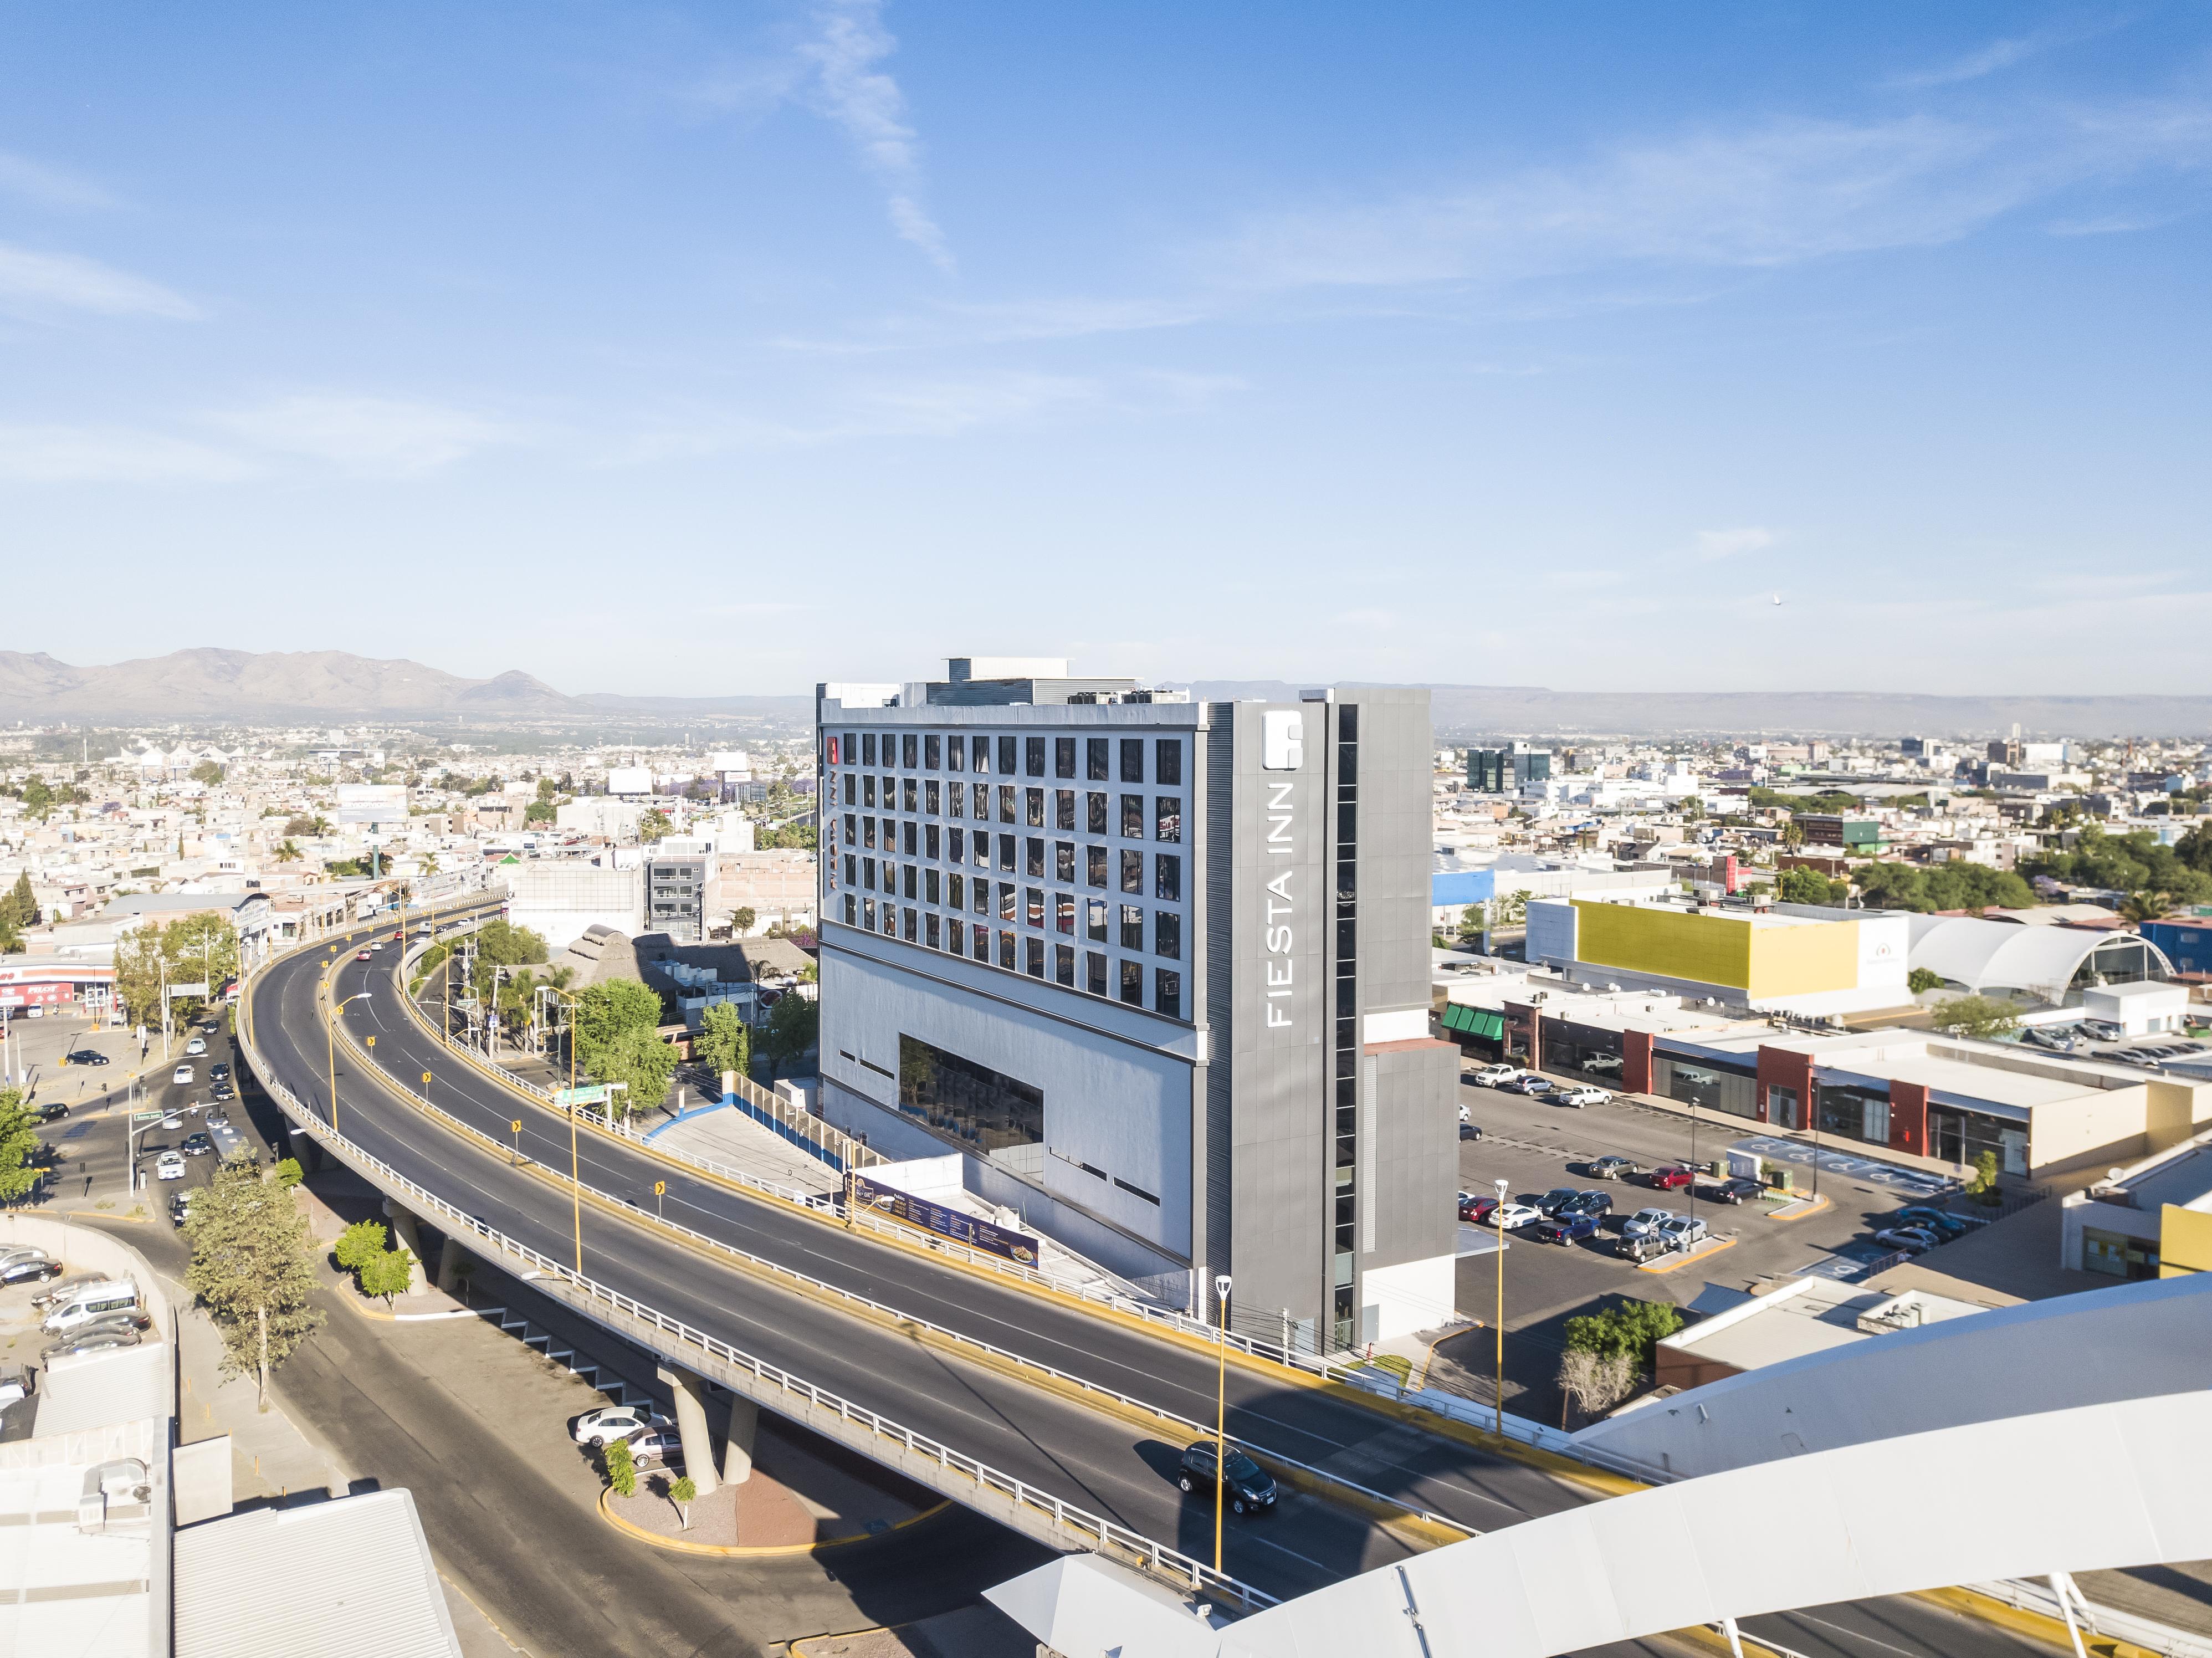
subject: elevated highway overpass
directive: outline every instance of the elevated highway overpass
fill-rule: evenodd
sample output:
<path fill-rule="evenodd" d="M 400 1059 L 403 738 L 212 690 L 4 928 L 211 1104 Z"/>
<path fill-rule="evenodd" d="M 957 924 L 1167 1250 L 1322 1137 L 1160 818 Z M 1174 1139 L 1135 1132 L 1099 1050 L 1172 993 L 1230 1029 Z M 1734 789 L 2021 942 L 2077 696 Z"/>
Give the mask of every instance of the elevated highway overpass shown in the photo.
<path fill-rule="evenodd" d="M 642 1147 L 599 1135 L 577 1138 L 583 1270 L 576 1272 L 568 1125 L 448 1047 L 410 1017 L 388 951 L 356 962 L 364 932 L 278 958 L 249 985 L 242 1030 L 252 1061 L 292 1119 L 403 1204 L 513 1266 L 641 1347 L 830 1435 L 1054 1547 L 1101 1549 L 1170 1580 L 1199 1579 L 1216 1601 L 1285 1598 L 1396 1562 L 1460 1533 L 1342 1491 L 1289 1496 L 1279 1515 L 1229 1529 L 1223 1582 L 1211 1579 L 1212 1509 L 1172 1484 L 1178 1430 L 1145 1412 L 1210 1423 L 1216 1383 L 1215 1357 L 1201 1347 L 881 1242 L 703 1176 Z M 1445 1437 L 1271 1365 L 1238 1364 L 1227 1372 L 1229 1431 L 1260 1452 L 1355 1483 L 1393 1503 L 1478 1533 L 1586 1504 L 1601 1490 L 1463 1438 Z M 1792 1648 L 1812 1655 L 2020 1652 L 2008 1638 L 1912 1601 L 1886 1601 L 1788 1625 Z M 321 985 L 327 975 L 350 1038 L 334 1043 L 326 1033 Z M 337 1131 L 329 1127 L 332 1051 L 340 1102 Z"/>

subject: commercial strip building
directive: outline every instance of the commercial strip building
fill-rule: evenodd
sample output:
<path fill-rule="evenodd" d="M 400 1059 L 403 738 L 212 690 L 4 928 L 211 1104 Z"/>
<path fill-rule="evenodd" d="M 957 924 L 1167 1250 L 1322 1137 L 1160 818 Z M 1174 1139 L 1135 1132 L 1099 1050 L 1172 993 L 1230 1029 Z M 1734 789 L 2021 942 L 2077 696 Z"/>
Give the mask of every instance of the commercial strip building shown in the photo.
<path fill-rule="evenodd" d="M 2061 1266 L 2131 1279 L 2173 1277 L 2212 1270 L 2212 1133 L 2201 1133 L 2129 1167 L 2118 1168 L 2084 1191 L 2067 1195 L 2062 1206 Z"/>
<path fill-rule="evenodd" d="M 2137 1067 L 2079 1060 L 2013 1043 L 1972 1041 L 1903 1028 L 1849 1032 L 1797 1028 L 1784 1021 L 1734 1017 L 1674 995 L 1579 990 L 1553 973 L 1534 972 L 1450 986 L 1439 1023 L 1473 1058 L 1495 1059 L 1778 1127 L 1887 1150 L 1970 1169 L 1984 1152 L 1994 1154 L 2002 1174 L 2039 1181 L 2109 1166 L 2182 1141 L 2212 1121 L 2212 1081 L 2148 1074 Z"/>
<path fill-rule="evenodd" d="M 830 1121 L 896 1157 L 962 1152 L 970 1188 L 1113 1270 L 1204 1309 L 1215 1274 L 1232 1274 L 1234 1318 L 1312 1346 L 1347 1345 L 1444 1322 L 1453 1308 L 1455 1051 L 1428 1033 L 1431 722 L 1425 690 L 1311 690 L 1297 702 L 1194 703 L 1118 679 L 1072 679 L 1060 662 L 954 660 L 944 682 L 820 688 L 822 1109 Z"/>
<path fill-rule="evenodd" d="M 1528 908 L 1527 960 L 1550 968 L 1573 983 L 1619 988 L 1627 982 L 1740 1010 L 1822 1017 L 1909 1006 L 1913 999 L 1907 987 L 1910 918 L 1905 914 L 1791 905 L 1722 904 L 1678 896 L 1625 896 L 1608 895 L 1531 902 Z"/>
<path fill-rule="evenodd" d="M 1655 1344 L 1654 1377 L 1656 1388 L 1686 1390 L 1765 1367 L 1878 1337 L 1989 1310 L 1990 1305 L 1938 1295 L 1923 1289 L 1882 1290 L 1822 1277 L 1798 1277 L 1784 1279 Z M 1650 1394 L 1629 1409 L 1647 1408 L 1662 1396 Z"/>

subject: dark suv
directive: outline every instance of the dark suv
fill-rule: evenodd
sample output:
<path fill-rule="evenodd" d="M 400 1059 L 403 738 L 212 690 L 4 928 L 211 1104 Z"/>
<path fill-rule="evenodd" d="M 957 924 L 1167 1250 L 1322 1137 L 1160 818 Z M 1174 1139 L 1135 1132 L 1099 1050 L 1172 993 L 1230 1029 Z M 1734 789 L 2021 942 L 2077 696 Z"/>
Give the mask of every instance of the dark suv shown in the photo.
<path fill-rule="evenodd" d="M 1557 1216 L 1562 1209 L 1573 1203 L 1583 1194 L 1578 1188 L 1563 1187 L 1551 1189 L 1532 1201 L 1534 1207 L 1547 1218 Z"/>
<path fill-rule="evenodd" d="M 1225 1453 L 1226 1477 L 1224 1493 L 1227 1506 L 1237 1515 L 1271 1511 L 1279 1495 L 1275 1480 L 1241 1450 L 1231 1445 Z M 1193 1442 L 1182 1455 L 1177 1484 L 1184 1492 L 1212 1488 L 1215 1481 L 1216 1443 L 1211 1439 Z"/>

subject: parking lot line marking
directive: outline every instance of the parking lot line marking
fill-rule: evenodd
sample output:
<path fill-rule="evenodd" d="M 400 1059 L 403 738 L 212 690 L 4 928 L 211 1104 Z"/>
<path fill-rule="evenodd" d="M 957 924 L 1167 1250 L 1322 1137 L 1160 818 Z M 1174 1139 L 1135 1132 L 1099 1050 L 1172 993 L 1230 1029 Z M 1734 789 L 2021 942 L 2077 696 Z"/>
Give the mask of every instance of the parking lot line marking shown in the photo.
<path fill-rule="evenodd" d="M 1671 1272 L 1695 1260 L 1702 1260 L 1735 1245 L 1737 1239 L 1731 1237 L 1715 1242 L 1711 1247 L 1689 1254 L 1678 1254 L 1655 1262 L 1640 1265 L 1637 1269 L 1641 1272 L 1653 1273 Z"/>
<path fill-rule="evenodd" d="M 1780 1211 L 1771 1211 L 1765 1217 L 1767 1220 L 1787 1222 L 1801 1219 L 1832 1207 L 1831 1200 L 1825 1193 L 1817 1199 L 1808 1200 L 1800 1206 Z"/>

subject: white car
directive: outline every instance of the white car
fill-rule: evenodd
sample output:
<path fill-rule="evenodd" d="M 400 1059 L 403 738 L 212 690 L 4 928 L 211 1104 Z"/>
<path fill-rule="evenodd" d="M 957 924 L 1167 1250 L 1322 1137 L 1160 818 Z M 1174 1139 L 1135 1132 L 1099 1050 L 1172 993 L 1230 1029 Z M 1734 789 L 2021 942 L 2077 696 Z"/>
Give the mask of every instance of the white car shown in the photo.
<path fill-rule="evenodd" d="M 204 1038 L 196 1035 L 189 1040 L 184 1051 L 188 1057 L 204 1056 L 208 1051 Z"/>
<path fill-rule="evenodd" d="M 1458 1121 L 1463 1124 L 1471 1121 L 1470 1108 L 1462 1102 L 1458 1107 Z"/>
<path fill-rule="evenodd" d="M 1547 1097 L 1551 1104 L 1578 1108 L 1607 1103 L 1612 1097 L 1605 1090 L 1590 1085 L 1577 1085 L 1553 1090 Z"/>
<path fill-rule="evenodd" d="M 1546 1218 L 1540 1211 L 1528 1204 L 1505 1203 L 1494 1206 L 1487 1218 L 1487 1223 L 1503 1231 L 1515 1230 Z"/>
<path fill-rule="evenodd" d="M 195 1079 L 195 1068 L 189 1065 L 181 1065 L 176 1067 L 173 1074 L 173 1083 L 179 1086 L 188 1086 L 192 1084 Z"/>
<path fill-rule="evenodd" d="M 586 1412 L 576 1420 L 571 1433 L 578 1444 L 604 1445 L 617 1438 L 626 1438 L 648 1429 L 656 1430 L 673 1426 L 667 1419 L 641 1406 L 612 1406 Z"/>
<path fill-rule="evenodd" d="M 1519 1067 L 1501 1064 L 1494 1064 L 1481 1067 L 1474 1072 L 1471 1080 L 1478 1086 L 1497 1088 L 1525 1074 Z"/>
<path fill-rule="evenodd" d="M 1707 1224 L 1700 1218 L 1671 1216 L 1656 1227 L 1657 1235 L 1675 1249 L 1690 1250 L 1708 1236 Z"/>
<path fill-rule="evenodd" d="M 1673 1212 L 1665 1208 L 1648 1207 L 1638 1211 L 1623 1224 L 1620 1235 L 1625 1238 L 1636 1238 L 1657 1232 L 1664 1223 L 1678 1218 Z"/>
<path fill-rule="evenodd" d="M 186 1160 L 180 1151 L 172 1150 L 161 1152 L 157 1157 L 155 1166 L 156 1177 L 162 1181 L 183 1179 L 186 1171 Z"/>

